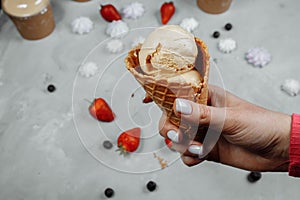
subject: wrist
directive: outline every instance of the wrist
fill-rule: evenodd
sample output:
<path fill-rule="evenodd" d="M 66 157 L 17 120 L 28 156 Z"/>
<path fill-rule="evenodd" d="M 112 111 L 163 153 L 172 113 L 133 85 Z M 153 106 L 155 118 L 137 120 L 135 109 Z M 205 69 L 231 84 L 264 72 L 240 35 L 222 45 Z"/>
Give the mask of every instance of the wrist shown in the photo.
<path fill-rule="evenodd" d="M 277 131 L 275 131 L 277 136 L 278 142 L 275 149 L 274 150 L 274 157 L 276 161 L 276 165 L 274 171 L 276 171 L 287 172 L 289 168 L 289 156 L 290 136 L 292 119 L 290 115 L 279 113 L 279 116 L 276 121 L 277 126 L 275 126 Z"/>
<path fill-rule="evenodd" d="M 278 125 L 282 126 L 281 133 L 281 140 L 282 142 L 280 144 L 280 154 L 282 159 L 288 161 L 289 159 L 289 153 L 290 139 L 291 127 L 292 121 L 292 117 L 289 115 L 284 114 L 281 123 Z"/>

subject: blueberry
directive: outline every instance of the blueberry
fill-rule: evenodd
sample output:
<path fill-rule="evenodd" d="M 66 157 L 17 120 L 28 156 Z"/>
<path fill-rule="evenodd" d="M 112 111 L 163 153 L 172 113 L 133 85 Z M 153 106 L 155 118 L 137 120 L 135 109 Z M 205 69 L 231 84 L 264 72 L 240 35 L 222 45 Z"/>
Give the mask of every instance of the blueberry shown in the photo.
<path fill-rule="evenodd" d="M 225 25 L 225 30 L 229 31 L 230 30 L 232 29 L 232 24 L 228 23 Z"/>
<path fill-rule="evenodd" d="M 248 181 L 252 183 L 256 182 L 260 179 L 261 179 L 262 176 L 261 172 L 250 172 L 247 177 Z"/>
<path fill-rule="evenodd" d="M 215 38 L 219 38 L 220 34 L 220 32 L 216 31 L 213 33 L 213 37 Z"/>
<path fill-rule="evenodd" d="M 104 193 L 107 198 L 109 198 L 113 197 L 114 193 L 114 190 L 111 188 L 106 188 L 104 192 Z"/>
<path fill-rule="evenodd" d="M 146 186 L 149 191 L 152 192 L 156 189 L 157 186 L 155 182 L 153 181 L 149 181 Z"/>
<path fill-rule="evenodd" d="M 109 140 L 105 140 L 103 143 L 103 147 L 106 149 L 110 149 L 114 146 L 113 145 Z"/>
<path fill-rule="evenodd" d="M 50 84 L 49 86 L 48 84 L 47 90 L 51 93 L 55 91 L 56 89 L 56 87 L 54 85 Z"/>

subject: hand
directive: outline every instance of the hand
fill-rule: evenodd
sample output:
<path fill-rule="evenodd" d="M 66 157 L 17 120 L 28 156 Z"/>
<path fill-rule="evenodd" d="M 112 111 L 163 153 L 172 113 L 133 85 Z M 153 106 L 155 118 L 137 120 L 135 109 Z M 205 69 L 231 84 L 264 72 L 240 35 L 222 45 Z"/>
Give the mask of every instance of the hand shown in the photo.
<path fill-rule="evenodd" d="M 208 106 L 181 99 L 176 99 L 174 109 L 176 115 L 181 116 L 181 119 L 193 124 L 202 127 L 209 127 L 209 129 L 216 130 L 221 126 L 221 136 L 216 144 L 206 157 L 199 159 L 199 155 L 203 154 L 203 150 L 207 147 L 196 141 L 191 141 L 187 140 L 185 135 L 177 127 L 170 123 L 165 115 L 162 116 L 159 126 L 160 133 L 163 137 L 167 137 L 173 141 L 175 150 L 182 154 L 181 158 L 186 165 L 191 166 L 198 164 L 205 160 L 213 161 L 239 168 L 252 171 L 287 171 L 289 163 L 289 140 L 291 121 L 291 116 L 282 113 L 271 111 L 248 102 L 218 87 L 209 85 L 209 93 Z"/>

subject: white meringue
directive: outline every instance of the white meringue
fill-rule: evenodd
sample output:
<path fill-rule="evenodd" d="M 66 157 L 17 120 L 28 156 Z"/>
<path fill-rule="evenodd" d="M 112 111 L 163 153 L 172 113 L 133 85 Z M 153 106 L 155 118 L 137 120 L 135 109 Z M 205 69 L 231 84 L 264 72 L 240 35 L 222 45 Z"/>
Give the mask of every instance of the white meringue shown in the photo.
<path fill-rule="evenodd" d="M 246 53 L 245 57 L 248 63 L 249 63 L 256 67 L 263 67 L 268 64 L 271 60 L 271 56 L 269 52 L 266 49 L 262 48 L 250 48 Z"/>
<path fill-rule="evenodd" d="M 88 62 L 84 64 L 79 67 L 78 71 L 81 76 L 84 77 L 88 78 L 94 76 L 98 71 L 98 67 L 96 63 L 92 62 Z"/>
<path fill-rule="evenodd" d="M 129 30 L 129 29 L 126 23 L 121 20 L 117 20 L 119 21 L 112 21 L 112 22 L 108 24 L 106 31 L 106 34 L 113 38 L 121 38 L 127 34 Z"/>
<path fill-rule="evenodd" d="M 79 17 L 75 19 L 74 19 L 71 24 L 72 28 L 72 30 L 73 32 L 81 35 L 84 34 L 88 33 L 92 30 L 94 25 L 92 21 L 91 22 L 90 18 L 86 17 Z"/>
<path fill-rule="evenodd" d="M 182 20 L 180 24 L 181 27 L 189 32 L 191 32 L 195 30 L 198 26 L 199 25 L 198 21 L 194 18 L 186 18 Z"/>
<path fill-rule="evenodd" d="M 114 40 L 109 41 L 106 46 L 107 50 L 112 53 L 117 53 L 123 50 L 124 46 L 123 42 L 121 40 L 117 39 L 112 39 Z"/>
<path fill-rule="evenodd" d="M 140 36 L 138 36 L 138 37 L 133 40 L 135 41 L 133 41 L 131 46 L 134 47 L 135 47 L 139 44 L 143 44 L 145 40 L 145 38 Z"/>
<path fill-rule="evenodd" d="M 282 83 L 281 87 L 281 91 L 282 90 L 291 96 L 297 96 L 295 95 L 299 94 L 300 90 L 300 85 L 299 81 L 292 79 L 287 79 Z"/>
<path fill-rule="evenodd" d="M 142 4 L 138 2 L 135 2 L 131 3 L 123 8 L 122 12 L 125 18 L 132 19 L 136 19 L 140 17 L 144 14 L 145 10 L 144 9 L 143 4 Z"/>
<path fill-rule="evenodd" d="M 229 53 L 236 49 L 237 45 L 236 46 L 236 41 L 231 38 L 227 38 L 225 39 L 221 39 L 218 44 L 218 47 L 221 52 L 225 53 Z"/>

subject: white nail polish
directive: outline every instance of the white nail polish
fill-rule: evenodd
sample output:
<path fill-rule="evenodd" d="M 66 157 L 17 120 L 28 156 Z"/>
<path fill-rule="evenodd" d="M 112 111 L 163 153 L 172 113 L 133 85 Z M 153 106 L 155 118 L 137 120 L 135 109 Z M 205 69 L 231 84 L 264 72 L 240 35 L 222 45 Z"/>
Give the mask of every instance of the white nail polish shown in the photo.
<path fill-rule="evenodd" d="M 201 155 L 203 154 L 203 147 L 202 146 L 192 145 L 188 148 L 188 150 L 189 152 L 194 154 Z"/>
<path fill-rule="evenodd" d="M 191 105 L 187 100 L 178 98 L 176 100 L 176 111 L 182 113 L 180 114 L 190 115 L 192 112 L 192 107 Z"/>
<path fill-rule="evenodd" d="M 168 138 L 174 142 L 178 143 L 179 139 L 178 137 L 178 133 L 177 132 L 173 130 L 169 130 L 167 133 Z"/>

